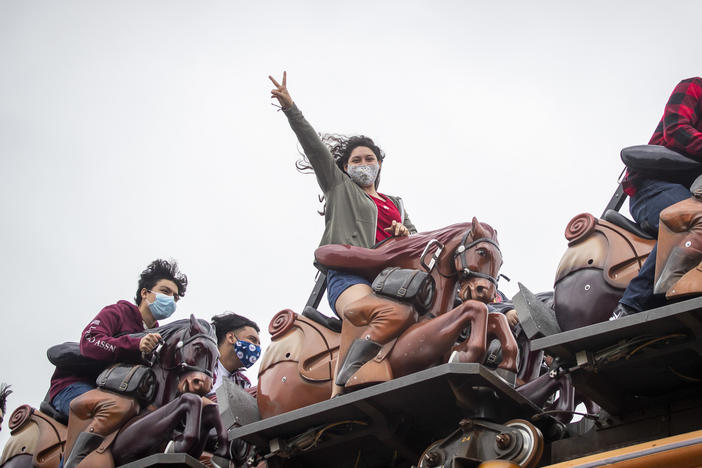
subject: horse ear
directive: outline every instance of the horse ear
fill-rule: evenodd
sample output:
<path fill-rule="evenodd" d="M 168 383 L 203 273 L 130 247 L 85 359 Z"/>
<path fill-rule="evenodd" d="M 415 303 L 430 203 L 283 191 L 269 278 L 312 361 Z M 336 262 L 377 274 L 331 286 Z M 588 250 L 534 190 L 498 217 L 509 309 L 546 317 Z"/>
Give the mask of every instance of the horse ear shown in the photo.
<path fill-rule="evenodd" d="M 190 316 L 190 326 L 191 336 L 202 333 L 202 330 L 201 326 L 198 321 L 192 313 Z"/>
<path fill-rule="evenodd" d="M 478 218 L 474 217 L 472 219 L 472 226 L 471 230 L 473 235 L 473 239 L 484 237 L 483 228 L 481 224 L 477 219 Z"/>

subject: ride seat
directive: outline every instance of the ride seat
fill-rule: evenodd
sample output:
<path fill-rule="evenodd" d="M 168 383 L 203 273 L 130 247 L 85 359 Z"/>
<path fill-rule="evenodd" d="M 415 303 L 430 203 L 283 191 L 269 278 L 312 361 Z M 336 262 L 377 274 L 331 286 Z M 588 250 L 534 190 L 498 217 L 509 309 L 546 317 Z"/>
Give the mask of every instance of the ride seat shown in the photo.
<path fill-rule="evenodd" d="M 646 231 L 638 224 L 630 220 L 620 213 L 612 209 L 607 209 L 602 218 L 606 221 L 610 222 L 642 238 L 652 240 L 657 238 L 657 233 L 650 233 Z"/>
<path fill-rule="evenodd" d="M 58 411 L 52 405 L 49 400 L 49 394 L 48 391 L 44 399 L 40 404 L 39 408 L 41 412 L 49 416 L 60 423 L 64 425 L 68 425 L 68 418 Z"/>
<path fill-rule="evenodd" d="M 302 313 L 303 316 L 335 332 L 339 333 L 341 332 L 342 322 L 340 319 L 334 317 L 330 317 L 323 314 L 316 309 L 310 306 L 306 306 Z"/>

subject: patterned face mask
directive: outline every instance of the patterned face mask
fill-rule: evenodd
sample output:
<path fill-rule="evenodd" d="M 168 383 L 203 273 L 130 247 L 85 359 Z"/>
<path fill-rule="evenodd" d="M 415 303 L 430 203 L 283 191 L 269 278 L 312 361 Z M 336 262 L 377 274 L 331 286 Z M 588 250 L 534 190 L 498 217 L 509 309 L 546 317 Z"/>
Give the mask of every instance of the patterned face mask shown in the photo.
<path fill-rule="evenodd" d="M 372 186 L 375 182 L 379 172 L 380 166 L 377 164 L 371 164 L 367 165 L 356 165 L 347 167 L 347 173 L 352 180 L 358 185 L 363 188 Z"/>
<path fill-rule="evenodd" d="M 261 352 L 261 347 L 250 342 L 241 340 L 237 340 L 233 345 L 235 349 L 235 353 L 245 368 L 249 368 L 259 359 Z"/>

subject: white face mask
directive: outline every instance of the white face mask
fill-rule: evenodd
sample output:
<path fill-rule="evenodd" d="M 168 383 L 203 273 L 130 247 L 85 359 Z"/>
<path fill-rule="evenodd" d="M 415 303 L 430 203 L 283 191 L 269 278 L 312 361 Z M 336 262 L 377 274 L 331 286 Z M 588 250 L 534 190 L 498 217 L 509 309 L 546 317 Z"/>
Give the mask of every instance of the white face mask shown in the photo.
<path fill-rule="evenodd" d="M 363 188 L 372 186 L 376 181 L 380 168 L 378 164 L 370 164 L 368 165 L 349 165 L 347 168 L 347 173 L 352 180 L 358 185 Z"/>

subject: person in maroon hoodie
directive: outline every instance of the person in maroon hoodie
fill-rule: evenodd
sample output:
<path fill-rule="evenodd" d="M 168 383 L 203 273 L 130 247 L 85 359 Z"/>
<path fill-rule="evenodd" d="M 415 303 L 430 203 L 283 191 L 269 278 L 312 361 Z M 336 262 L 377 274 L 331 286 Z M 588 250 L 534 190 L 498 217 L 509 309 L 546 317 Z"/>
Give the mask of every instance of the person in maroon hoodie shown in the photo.
<path fill-rule="evenodd" d="M 157 259 L 150 263 L 145 270 L 141 273 L 135 298 L 136 305 L 125 300 L 104 307 L 92 321 L 84 328 L 79 341 L 81 354 L 92 359 L 108 362 L 140 362 L 141 353 L 149 353 L 157 346 L 162 337 L 157 333 L 149 333 L 141 338 L 132 337 L 127 334 L 142 332 L 146 329 L 158 327 L 158 320 L 167 318 L 174 313 L 177 301 L 184 296 L 187 285 L 187 277 L 179 272 L 176 262 Z M 54 408 L 65 417 L 69 416 L 71 400 L 96 387 L 95 382 L 88 378 L 69 374 L 57 368 L 52 377 L 49 395 L 49 400 Z"/>

